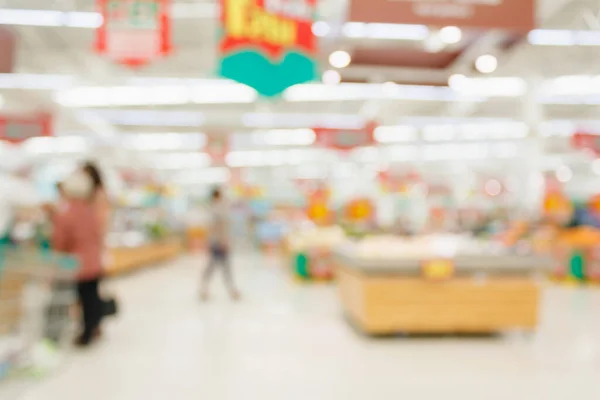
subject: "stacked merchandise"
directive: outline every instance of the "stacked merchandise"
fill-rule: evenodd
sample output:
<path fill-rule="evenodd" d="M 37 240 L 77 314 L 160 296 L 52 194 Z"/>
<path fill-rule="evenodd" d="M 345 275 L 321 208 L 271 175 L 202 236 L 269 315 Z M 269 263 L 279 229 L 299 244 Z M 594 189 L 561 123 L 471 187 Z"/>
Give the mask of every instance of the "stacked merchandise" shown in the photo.
<path fill-rule="evenodd" d="M 292 261 L 294 274 L 298 278 L 302 280 L 329 280 L 333 279 L 335 266 L 333 255 L 333 251 L 346 239 L 343 230 L 339 227 L 335 226 L 329 227 L 318 227 L 312 226 L 312 227 L 299 230 L 289 235 L 287 239 L 287 248 Z"/>

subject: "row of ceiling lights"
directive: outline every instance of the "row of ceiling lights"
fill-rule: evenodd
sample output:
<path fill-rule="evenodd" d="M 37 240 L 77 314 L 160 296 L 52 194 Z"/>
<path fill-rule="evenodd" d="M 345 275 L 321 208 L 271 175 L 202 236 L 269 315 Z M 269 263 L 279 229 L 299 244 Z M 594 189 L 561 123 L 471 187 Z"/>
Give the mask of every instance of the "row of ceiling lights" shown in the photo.
<path fill-rule="evenodd" d="M 438 35 L 430 35 L 428 41 L 426 41 L 426 49 L 435 52 L 440 51 L 444 45 L 449 45 L 459 43 L 462 39 L 463 35 L 461 29 L 455 26 L 447 26 L 439 30 Z M 483 54 L 476 59 L 474 65 L 478 72 L 485 74 L 493 73 L 498 68 L 498 60 L 494 55 L 488 54 Z M 347 51 L 341 50 L 336 50 L 330 54 L 328 59 L 331 67 L 338 69 L 342 69 L 348 67 L 353 59 Z M 336 84 L 341 82 L 341 75 L 336 70 L 328 70 L 323 73 L 322 78 L 323 83 L 328 84 Z M 323 22 L 316 22 L 313 27 L 313 31 L 320 36 L 326 36 L 322 34 L 329 29 L 327 23 Z M 432 40 L 436 41 L 439 45 L 428 44 Z"/>

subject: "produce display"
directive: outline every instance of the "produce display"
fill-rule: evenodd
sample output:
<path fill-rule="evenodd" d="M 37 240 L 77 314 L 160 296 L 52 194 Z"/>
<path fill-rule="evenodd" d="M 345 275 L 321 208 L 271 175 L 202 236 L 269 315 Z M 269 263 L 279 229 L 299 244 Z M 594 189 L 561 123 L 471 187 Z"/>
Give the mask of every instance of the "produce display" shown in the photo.
<path fill-rule="evenodd" d="M 311 227 L 302 229 L 290 234 L 287 239 L 287 248 L 292 260 L 294 273 L 299 278 L 305 280 L 328 280 L 332 279 L 334 274 L 333 251 L 336 247 L 343 243 L 345 236 L 343 230 L 337 226 L 329 227 L 315 227 Z"/>
<path fill-rule="evenodd" d="M 406 271 L 407 268 L 418 269 L 426 262 L 440 260 L 449 260 L 459 273 L 464 268 L 477 268 L 480 273 L 494 269 L 498 272 L 506 273 L 511 269 L 519 268 L 528 269 L 532 266 L 549 265 L 549 261 L 546 256 L 534 254 L 531 247 L 523 243 L 519 245 L 508 247 L 499 242 L 473 238 L 467 235 L 443 234 L 417 236 L 410 238 L 403 238 L 396 236 L 372 236 L 358 242 L 347 242 L 337 250 L 338 256 L 351 261 L 352 265 L 361 265 L 374 271 Z"/>
<path fill-rule="evenodd" d="M 499 242 L 484 241 L 464 235 L 448 235 L 419 236 L 407 239 L 391 236 L 377 236 L 366 238 L 359 242 L 345 242 L 335 251 L 342 302 L 351 321 L 364 331 L 373 334 L 442 332 L 447 333 L 488 333 L 512 329 L 533 330 L 537 326 L 539 293 L 538 280 L 551 265 L 551 258 L 534 254 L 530 249 L 521 246 L 505 247 Z"/>

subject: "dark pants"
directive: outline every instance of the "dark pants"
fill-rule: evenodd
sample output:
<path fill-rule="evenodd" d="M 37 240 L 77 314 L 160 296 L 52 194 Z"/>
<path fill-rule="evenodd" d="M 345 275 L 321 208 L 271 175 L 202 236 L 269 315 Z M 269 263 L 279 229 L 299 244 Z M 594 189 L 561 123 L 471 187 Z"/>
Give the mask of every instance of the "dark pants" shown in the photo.
<path fill-rule="evenodd" d="M 206 291 L 214 271 L 218 266 L 222 269 L 226 285 L 229 291 L 235 291 L 233 280 L 229 255 L 229 251 L 222 246 L 215 244 L 211 244 L 209 250 L 209 262 L 204 272 L 202 280 L 202 287 L 203 291 Z"/>
<path fill-rule="evenodd" d="M 82 340 L 85 342 L 89 342 L 100 325 L 103 315 L 103 303 L 99 295 L 99 279 L 89 281 L 79 282 L 77 288 L 80 302 L 82 309 L 82 321 L 83 327 Z"/>

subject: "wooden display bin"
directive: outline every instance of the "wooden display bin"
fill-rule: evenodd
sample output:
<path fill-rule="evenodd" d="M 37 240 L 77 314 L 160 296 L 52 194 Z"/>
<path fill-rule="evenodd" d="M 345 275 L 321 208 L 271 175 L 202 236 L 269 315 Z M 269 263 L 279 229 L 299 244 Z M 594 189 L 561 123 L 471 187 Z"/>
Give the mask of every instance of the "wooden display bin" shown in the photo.
<path fill-rule="evenodd" d="M 458 276 L 442 282 L 428 281 L 419 276 L 405 276 L 398 274 L 371 274 L 341 264 L 338 269 L 339 288 L 343 305 L 348 316 L 355 325 L 367 334 L 380 335 L 399 333 L 491 333 L 516 329 L 523 330 L 534 330 L 538 322 L 539 286 L 533 278 L 528 276 L 490 276 L 484 279 L 475 277 Z"/>
<path fill-rule="evenodd" d="M 110 249 L 110 260 L 106 270 L 109 275 L 115 275 L 132 271 L 144 267 L 167 261 L 180 255 L 182 250 L 181 240 L 177 239 L 168 239 L 168 240 L 153 242 L 142 246 L 129 248 L 126 247 Z"/>
<path fill-rule="evenodd" d="M 18 325 L 21 315 L 21 299 L 25 284 L 25 277 L 20 274 L 15 274 L 8 272 L 0 276 L 0 335 L 8 333 L 13 330 Z"/>

